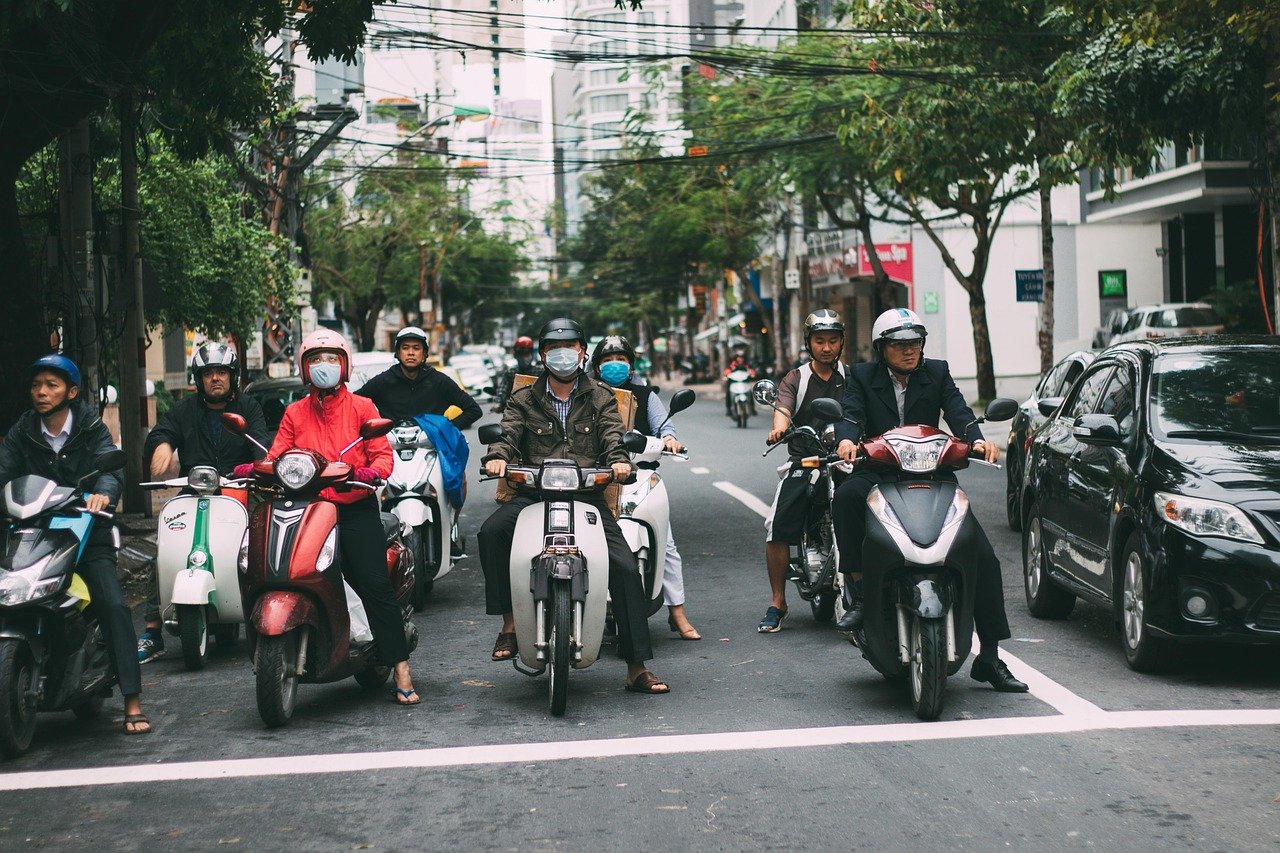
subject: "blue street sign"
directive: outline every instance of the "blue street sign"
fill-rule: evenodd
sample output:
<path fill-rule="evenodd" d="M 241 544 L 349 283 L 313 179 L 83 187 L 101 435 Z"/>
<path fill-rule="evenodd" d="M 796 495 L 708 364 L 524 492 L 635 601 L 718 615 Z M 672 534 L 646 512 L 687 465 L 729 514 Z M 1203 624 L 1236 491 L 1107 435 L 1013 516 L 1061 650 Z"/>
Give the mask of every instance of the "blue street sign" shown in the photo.
<path fill-rule="evenodd" d="M 1043 270 L 1039 269 L 1032 270 L 1015 270 L 1016 292 L 1016 301 L 1021 302 L 1041 302 L 1043 298 Z"/>

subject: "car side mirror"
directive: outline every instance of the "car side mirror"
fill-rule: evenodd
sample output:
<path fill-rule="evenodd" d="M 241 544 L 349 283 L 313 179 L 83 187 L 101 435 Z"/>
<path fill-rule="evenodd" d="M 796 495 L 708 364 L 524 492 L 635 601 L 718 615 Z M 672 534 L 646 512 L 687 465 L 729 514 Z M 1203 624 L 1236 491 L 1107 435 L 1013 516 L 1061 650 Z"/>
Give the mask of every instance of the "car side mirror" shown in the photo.
<path fill-rule="evenodd" d="M 688 409 L 696 401 L 696 393 L 691 389 L 682 389 L 674 394 L 668 406 L 668 412 L 673 415 L 680 412 Z"/>
<path fill-rule="evenodd" d="M 753 390 L 753 396 L 757 403 L 767 406 L 773 406 L 776 401 L 778 395 L 776 386 L 773 381 L 767 379 L 763 379 L 755 383 Z"/>
<path fill-rule="evenodd" d="M 1085 444 L 1096 446 L 1117 446 L 1123 442 L 1118 423 L 1112 415 L 1094 413 L 1082 415 L 1075 420 L 1072 431 L 1075 438 Z"/>
<path fill-rule="evenodd" d="M 815 419 L 825 422 L 833 423 L 842 419 L 843 411 L 840 403 L 830 398 L 818 398 L 810 404 L 810 412 Z"/>
<path fill-rule="evenodd" d="M 478 428 L 477 433 L 479 441 L 486 445 L 491 445 L 503 441 L 505 436 L 501 423 L 496 424 L 487 424 Z"/>
<path fill-rule="evenodd" d="M 995 398 L 986 407 L 984 417 L 987 422 L 1011 420 L 1017 414 L 1019 407 L 1017 402 L 1008 398 Z"/>
<path fill-rule="evenodd" d="M 621 443 L 622 447 L 629 453 L 641 453 L 647 448 L 647 439 L 643 434 L 636 430 L 630 430 L 622 436 Z"/>
<path fill-rule="evenodd" d="M 1039 412 L 1045 417 L 1052 417 L 1062 404 L 1065 398 L 1059 396 L 1039 399 L 1037 405 Z"/>
<path fill-rule="evenodd" d="M 225 412 L 220 415 L 220 420 L 223 425 L 232 432 L 243 436 L 247 431 L 247 422 L 245 418 L 238 414 Z"/>
<path fill-rule="evenodd" d="M 394 421 L 387 418 L 373 418 L 363 422 L 360 427 L 359 432 L 361 439 L 366 440 L 387 435 L 394 428 Z"/>

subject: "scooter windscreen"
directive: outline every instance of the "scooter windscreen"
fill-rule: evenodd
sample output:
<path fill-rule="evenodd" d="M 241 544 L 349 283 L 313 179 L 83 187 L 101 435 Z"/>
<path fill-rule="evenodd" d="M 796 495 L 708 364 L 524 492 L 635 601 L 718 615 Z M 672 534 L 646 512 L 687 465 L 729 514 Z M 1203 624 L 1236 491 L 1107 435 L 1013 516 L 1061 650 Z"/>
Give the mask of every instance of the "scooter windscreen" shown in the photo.
<path fill-rule="evenodd" d="M 76 490 L 70 487 L 60 486 L 54 481 L 35 475 L 25 475 L 14 479 L 5 485 L 0 495 L 3 499 L 3 510 L 5 514 L 19 521 L 30 519 L 44 512 L 59 508 L 72 502 L 76 496 Z"/>

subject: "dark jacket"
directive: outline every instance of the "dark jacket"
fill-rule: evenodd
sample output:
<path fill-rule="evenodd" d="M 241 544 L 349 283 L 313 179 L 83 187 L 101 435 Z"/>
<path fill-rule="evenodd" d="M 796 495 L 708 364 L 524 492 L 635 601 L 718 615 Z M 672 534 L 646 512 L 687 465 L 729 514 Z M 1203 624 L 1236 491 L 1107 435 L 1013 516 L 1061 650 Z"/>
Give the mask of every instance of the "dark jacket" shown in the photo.
<path fill-rule="evenodd" d="M 521 364 L 504 372 L 498 391 L 496 403 L 499 412 L 504 410 L 514 389 L 514 384 L 516 376 L 521 374 L 535 377 L 540 377 L 545 372 L 542 364 L 537 361 L 533 361 L 526 365 Z"/>
<path fill-rule="evenodd" d="M 409 379 L 397 364 L 369 379 L 355 394 L 372 399 L 382 416 L 398 421 L 411 419 L 422 414 L 443 415 L 450 405 L 457 405 L 463 413 L 451 421 L 458 429 L 464 430 L 481 418 L 482 412 L 476 401 L 450 378 L 429 365 L 423 365 L 415 379 Z"/>
<path fill-rule="evenodd" d="M 917 424 L 937 427 L 942 416 L 953 434 L 970 442 L 979 440 L 983 437 L 973 413 L 952 378 L 946 360 L 925 359 L 921 367 L 911 374 L 906 387 L 904 402 L 905 424 Z M 836 432 L 838 440 L 848 439 L 854 441 L 877 436 L 900 425 L 895 394 L 888 368 L 883 362 L 873 361 L 854 365 L 850 368 L 843 400 L 844 421 L 837 423 Z"/>
<path fill-rule="evenodd" d="M 148 462 L 157 447 L 162 443 L 168 444 L 179 452 L 180 476 L 185 476 L 195 466 L 213 466 L 224 476 L 229 476 L 236 465 L 253 461 L 262 457 L 264 452 L 246 438 L 222 427 L 216 420 L 208 417 L 213 413 L 197 394 L 175 402 L 148 435 L 144 447 L 144 457 Z M 247 423 L 248 434 L 265 446 L 269 445 L 270 437 L 261 406 L 254 398 L 240 394 L 221 411 L 242 415 Z"/>
<path fill-rule="evenodd" d="M 55 453 L 43 436 L 39 415 L 33 410 L 25 411 L 6 435 L 0 450 L 0 487 L 21 476 L 33 474 L 47 478 L 65 486 L 76 486 L 81 478 L 95 469 L 95 461 L 101 455 L 116 448 L 108 429 L 97 414 L 96 408 L 77 399 L 71 406 L 72 419 L 71 433 L 60 452 Z M 119 471 L 99 475 L 87 489 L 90 493 L 107 495 L 111 506 L 118 502 L 123 486 L 123 477 Z M 109 539 L 110 524 L 96 524 L 92 540 L 99 542 Z"/>
<path fill-rule="evenodd" d="M 617 462 L 629 463 L 629 455 L 619 444 L 624 431 L 613 390 L 607 384 L 580 375 L 573 394 L 567 422 L 568 430 L 562 428 L 558 417 L 548 398 L 547 376 L 514 392 L 503 414 L 502 425 L 507 441 L 520 450 L 520 456 L 525 464 L 536 465 L 548 458 L 568 458 L 585 467 L 594 467 Z M 513 461 L 515 457 L 512 447 L 500 442 L 491 445 L 481 463 L 494 459 Z"/>

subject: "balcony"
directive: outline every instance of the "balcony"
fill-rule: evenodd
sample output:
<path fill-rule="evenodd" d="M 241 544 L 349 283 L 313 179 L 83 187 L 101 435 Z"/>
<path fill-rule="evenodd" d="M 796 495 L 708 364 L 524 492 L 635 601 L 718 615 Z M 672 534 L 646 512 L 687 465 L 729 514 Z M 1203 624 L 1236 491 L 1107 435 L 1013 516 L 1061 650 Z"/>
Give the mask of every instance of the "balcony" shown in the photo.
<path fill-rule="evenodd" d="M 1083 220 L 1090 222 L 1114 221 L 1157 222 L 1187 213 L 1210 212 L 1228 205 L 1252 203 L 1259 176 L 1253 165 L 1253 153 L 1242 146 L 1225 145 L 1211 141 L 1204 145 L 1166 144 L 1154 159 L 1152 173 L 1140 177 L 1131 169 L 1113 170 L 1113 174 L 1118 181 L 1112 197 L 1108 198 L 1104 188 L 1104 174 L 1100 169 L 1082 173 L 1083 193 Z"/>

